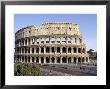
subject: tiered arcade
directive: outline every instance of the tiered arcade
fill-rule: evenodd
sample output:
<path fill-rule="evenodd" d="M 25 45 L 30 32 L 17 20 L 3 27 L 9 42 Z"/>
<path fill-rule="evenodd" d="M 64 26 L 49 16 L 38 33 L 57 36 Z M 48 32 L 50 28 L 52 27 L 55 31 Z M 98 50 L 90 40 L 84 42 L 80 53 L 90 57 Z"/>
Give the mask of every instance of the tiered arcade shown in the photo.
<path fill-rule="evenodd" d="M 59 22 L 47 22 L 49 23 L 45 23 L 40 26 L 34 26 L 36 25 L 26 27 L 19 30 L 15 33 L 15 53 L 14 58 L 15 62 L 28 63 L 39 63 L 37 64 L 46 63 L 51 63 L 49 64 L 55 63 L 53 64 L 60 63 L 88 63 L 89 61 L 89 56 L 86 51 L 86 46 L 83 41 L 82 36 L 82 35 L 79 29 L 79 25 L 75 23 Z"/>

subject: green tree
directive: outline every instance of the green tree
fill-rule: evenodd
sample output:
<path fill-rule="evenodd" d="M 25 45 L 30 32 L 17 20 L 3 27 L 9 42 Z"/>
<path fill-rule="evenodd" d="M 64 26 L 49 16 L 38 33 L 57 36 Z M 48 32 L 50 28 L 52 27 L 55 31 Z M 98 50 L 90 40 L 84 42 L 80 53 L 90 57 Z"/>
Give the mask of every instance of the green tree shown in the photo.
<path fill-rule="evenodd" d="M 14 66 L 14 75 L 17 76 L 37 76 L 41 75 L 41 71 L 39 66 L 35 64 L 27 63 L 15 63 Z"/>

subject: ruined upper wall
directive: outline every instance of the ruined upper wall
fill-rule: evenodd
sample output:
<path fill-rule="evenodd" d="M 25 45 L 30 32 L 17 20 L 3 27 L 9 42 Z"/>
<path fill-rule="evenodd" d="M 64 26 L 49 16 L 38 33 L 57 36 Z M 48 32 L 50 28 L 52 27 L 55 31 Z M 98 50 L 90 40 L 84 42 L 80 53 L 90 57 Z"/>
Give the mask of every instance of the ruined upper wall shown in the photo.
<path fill-rule="evenodd" d="M 53 34 L 58 35 L 65 35 L 63 34 L 67 35 L 65 34 L 70 35 L 76 35 L 81 36 L 81 33 L 79 29 L 79 25 L 75 23 L 60 22 L 49 22 L 45 23 L 40 26 L 34 26 L 36 25 L 26 27 L 21 29 L 15 33 L 15 38 L 16 40 L 19 39 L 32 36 L 47 35 L 55 35 Z"/>

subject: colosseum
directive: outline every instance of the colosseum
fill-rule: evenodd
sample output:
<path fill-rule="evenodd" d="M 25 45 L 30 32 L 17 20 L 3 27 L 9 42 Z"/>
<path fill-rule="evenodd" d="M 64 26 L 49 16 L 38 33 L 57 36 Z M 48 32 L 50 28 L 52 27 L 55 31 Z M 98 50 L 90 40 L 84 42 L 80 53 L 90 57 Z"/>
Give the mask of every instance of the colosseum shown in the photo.
<path fill-rule="evenodd" d="M 15 33 L 15 49 L 14 58 L 14 62 L 29 63 L 35 63 L 39 64 L 44 63 L 52 64 L 63 63 L 88 63 L 89 61 L 89 56 L 86 51 L 86 46 L 83 40 L 82 33 L 81 33 L 79 28 L 79 24 L 67 22 L 48 22 L 44 23 L 39 26 L 34 25 L 30 26 L 28 26 L 19 30 Z"/>

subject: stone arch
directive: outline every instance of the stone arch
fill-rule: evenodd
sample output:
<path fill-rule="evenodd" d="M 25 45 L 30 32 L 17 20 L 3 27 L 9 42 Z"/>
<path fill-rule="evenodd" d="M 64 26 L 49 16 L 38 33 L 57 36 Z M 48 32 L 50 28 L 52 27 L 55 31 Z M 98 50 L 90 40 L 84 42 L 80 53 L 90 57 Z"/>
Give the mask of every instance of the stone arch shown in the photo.
<path fill-rule="evenodd" d="M 39 48 L 37 46 L 36 51 L 36 53 L 39 53 Z"/>
<path fill-rule="evenodd" d="M 63 47 L 62 50 L 63 53 L 66 53 L 66 47 Z"/>
<path fill-rule="evenodd" d="M 32 57 L 32 63 L 34 63 L 34 57 Z"/>
<path fill-rule="evenodd" d="M 68 53 L 71 53 L 71 47 L 68 48 Z"/>
<path fill-rule="evenodd" d="M 41 63 L 44 63 L 44 57 L 41 57 Z"/>
<path fill-rule="evenodd" d="M 48 47 L 46 47 L 46 53 L 49 53 L 50 52 L 50 48 Z"/>
<path fill-rule="evenodd" d="M 53 56 L 51 59 L 52 63 L 56 62 L 55 61 L 55 58 Z"/>
<path fill-rule="evenodd" d="M 55 48 L 53 47 L 51 49 L 53 54 L 55 52 Z"/>
<path fill-rule="evenodd" d="M 88 62 L 88 57 L 86 57 L 86 62 Z"/>
<path fill-rule="evenodd" d="M 44 47 L 41 47 L 41 53 L 44 53 Z"/>
<path fill-rule="evenodd" d="M 65 57 L 62 58 L 62 63 L 67 63 L 67 58 Z"/>
<path fill-rule="evenodd" d="M 48 57 L 46 57 L 46 63 L 50 63 L 50 58 Z"/>
<path fill-rule="evenodd" d="M 78 48 L 78 53 L 81 53 L 81 48 Z"/>
<path fill-rule="evenodd" d="M 78 61 L 78 63 L 81 63 L 81 58 L 79 56 Z"/>
<path fill-rule="evenodd" d="M 39 57 L 36 57 L 36 63 L 39 63 Z"/>
<path fill-rule="evenodd" d="M 68 63 L 71 63 L 71 57 L 68 58 Z"/>
<path fill-rule="evenodd" d="M 74 63 L 78 62 L 77 61 L 77 58 L 75 56 L 74 58 Z"/>
<path fill-rule="evenodd" d="M 82 60 L 83 64 L 85 62 L 85 58 L 83 56 Z"/>
<path fill-rule="evenodd" d="M 60 53 L 60 47 L 57 47 L 57 53 Z"/>
<path fill-rule="evenodd" d="M 73 49 L 74 53 L 78 52 L 77 51 L 77 48 L 75 46 Z"/>
<path fill-rule="evenodd" d="M 32 48 L 32 53 L 34 53 L 34 48 Z"/>
<path fill-rule="evenodd" d="M 60 63 L 60 57 L 57 57 L 57 63 Z"/>
<path fill-rule="evenodd" d="M 25 61 L 27 64 L 27 56 L 25 56 Z"/>
<path fill-rule="evenodd" d="M 28 62 L 30 63 L 30 55 L 28 58 Z"/>

